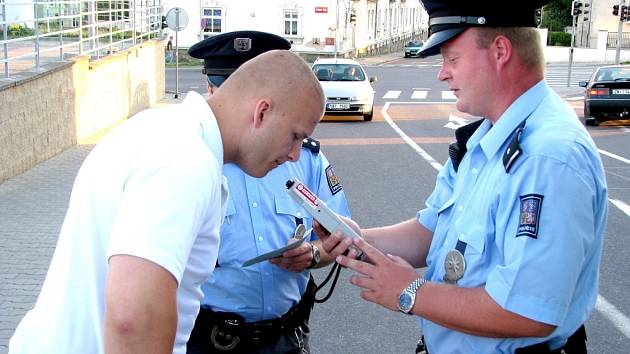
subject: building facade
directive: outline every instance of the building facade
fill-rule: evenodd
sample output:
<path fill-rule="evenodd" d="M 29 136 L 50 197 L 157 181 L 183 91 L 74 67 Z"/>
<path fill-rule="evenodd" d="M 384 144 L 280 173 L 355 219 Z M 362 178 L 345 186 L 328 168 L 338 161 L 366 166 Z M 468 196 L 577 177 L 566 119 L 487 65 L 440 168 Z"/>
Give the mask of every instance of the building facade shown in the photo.
<path fill-rule="evenodd" d="M 168 0 L 165 5 L 165 14 L 170 8 L 179 7 L 184 9 L 189 20 L 188 26 L 177 33 L 179 47 L 188 47 L 205 38 L 220 33 L 238 30 L 257 30 L 277 34 L 291 41 L 295 51 L 316 54 L 360 52 L 381 42 L 425 36 L 428 23 L 428 16 L 418 0 L 269 0 L 262 1 L 246 0 Z M 167 29 L 169 36 L 175 34 Z"/>

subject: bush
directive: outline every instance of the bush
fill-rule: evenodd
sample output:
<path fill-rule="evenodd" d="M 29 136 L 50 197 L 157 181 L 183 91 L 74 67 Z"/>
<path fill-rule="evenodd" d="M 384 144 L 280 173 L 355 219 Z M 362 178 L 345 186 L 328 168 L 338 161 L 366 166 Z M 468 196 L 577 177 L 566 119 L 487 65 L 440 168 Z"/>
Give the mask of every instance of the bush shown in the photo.
<path fill-rule="evenodd" d="M 570 33 L 562 32 L 549 32 L 548 35 L 548 45 L 553 46 L 567 46 L 567 47 L 571 45 L 571 35 Z"/>

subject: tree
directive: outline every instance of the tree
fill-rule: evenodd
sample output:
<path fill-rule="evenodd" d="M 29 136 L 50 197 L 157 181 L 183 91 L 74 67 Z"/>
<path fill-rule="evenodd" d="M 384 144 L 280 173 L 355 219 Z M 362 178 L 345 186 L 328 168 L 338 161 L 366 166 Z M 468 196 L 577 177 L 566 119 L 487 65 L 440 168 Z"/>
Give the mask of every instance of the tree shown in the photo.
<path fill-rule="evenodd" d="M 571 26 L 572 22 L 571 6 L 572 0 L 553 0 L 543 8 L 542 27 L 548 28 L 549 31 L 564 31 L 565 27 Z"/>

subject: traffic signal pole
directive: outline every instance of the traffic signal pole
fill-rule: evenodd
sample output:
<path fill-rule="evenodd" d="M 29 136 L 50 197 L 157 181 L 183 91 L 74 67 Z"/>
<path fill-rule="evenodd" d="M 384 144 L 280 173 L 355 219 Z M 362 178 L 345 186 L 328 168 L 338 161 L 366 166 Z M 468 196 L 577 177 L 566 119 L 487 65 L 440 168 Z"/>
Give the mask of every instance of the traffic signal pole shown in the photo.
<path fill-rule="evenodd" d="M 617 36 L 616 55 L 615 59 L 615 63 L 618 64 L 620 63 L 620 58 L 621 42 L 623 34 L 623 23 L 621 14 L 619 14 L 618 29 Z M 619 8 L 621 9 L 625 4 L 625 0 L 619 0 Z"/>
<path fill-rule="evenodd" d="M 567 87 L 570 87 L 571 76 L 572 72 L 572 68 L 574 49 L 575 38 L 576 32 L 576 27 L 578 14 L 577 9 L 579 8 L 575 5 L 579 3 L 578 1 L 572 1 L 572 6 L 571 10 L 572 14 L 572 23 L 571 44 L 569 54 L 569 60 L 567 80 Z"/>

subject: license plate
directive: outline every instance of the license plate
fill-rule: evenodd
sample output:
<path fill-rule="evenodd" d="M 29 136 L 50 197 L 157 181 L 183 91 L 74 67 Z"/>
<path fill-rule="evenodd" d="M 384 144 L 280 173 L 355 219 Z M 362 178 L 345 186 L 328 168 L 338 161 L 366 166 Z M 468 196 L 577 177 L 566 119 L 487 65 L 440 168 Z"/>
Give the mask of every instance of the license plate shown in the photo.
<path fill-rule="evenodd" d="M 350 104 L 346 103 L 331 103 L 333 104 L 328 104 L 328 109 L 335 110 L 347 110 L 350 108 Z"/>
<path fill-rule="evenodd" d="M 613 95 L 630 95 L 630 89 L 613 89 L 612 92 Z"/>

